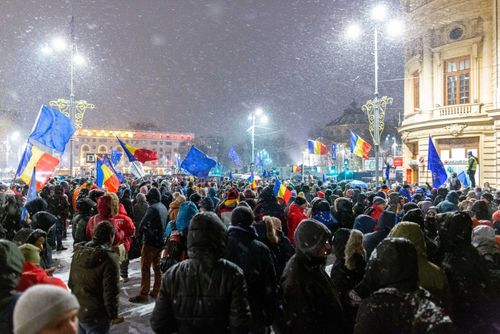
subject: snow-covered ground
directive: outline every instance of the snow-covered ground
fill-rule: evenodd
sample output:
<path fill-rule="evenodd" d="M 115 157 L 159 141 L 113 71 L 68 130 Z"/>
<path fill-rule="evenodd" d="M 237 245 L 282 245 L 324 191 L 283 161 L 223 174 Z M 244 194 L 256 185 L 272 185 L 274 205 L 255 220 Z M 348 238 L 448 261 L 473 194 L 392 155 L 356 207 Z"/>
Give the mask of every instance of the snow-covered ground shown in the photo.
<path fill-rule="evenodd" d="M 111 333 L 129 333 L 134 334 L 153 333 L 149 325 L 149 321 L 154 305 L 154 301 L 151 297 L 147 304 L 134 304 L 129 302 L 128 298 L 136 295 L 139 291 L 141 274 L 140 273 L 140 259 L 135 259 L 130 262 L 129 269 L 129 276 L 130 280 L 126 283 L 122 283 L 122 288 L 120 294 L 120 314 L 126 319 L 123 323 L 112 326 Z M 58 277 L 67 282 L 69 277 L 69 272 L 71 260 L 73 242 L 70 229 L 68 229 L 68 238 L 62 241 L 68 249 L 60 252 L 54 252 L 53 256 L 57 264 L 57 268 L 54 276 Z"/>

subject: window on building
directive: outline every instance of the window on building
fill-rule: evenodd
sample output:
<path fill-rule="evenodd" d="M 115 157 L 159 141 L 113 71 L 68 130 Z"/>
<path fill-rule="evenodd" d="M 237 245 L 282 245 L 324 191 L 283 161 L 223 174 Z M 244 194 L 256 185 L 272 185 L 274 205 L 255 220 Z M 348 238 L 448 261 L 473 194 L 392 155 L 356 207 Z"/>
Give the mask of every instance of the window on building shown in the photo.
<path fill-rule="evenodd" d="M 469 56 L 447 60 L 445 63 L 445 90 L 446 94 L 445 103 L 447 105 L 464 104 L 469 103 L 470 99 L 470 60 Z"/>
<path fill-rule="evenodd" d="M 420 87 L 419 78 L 420 74 L 419 71 L 415 71 L 413 74 L 413 101 L 414 109 L 419 109 L 420 107 Z"/>

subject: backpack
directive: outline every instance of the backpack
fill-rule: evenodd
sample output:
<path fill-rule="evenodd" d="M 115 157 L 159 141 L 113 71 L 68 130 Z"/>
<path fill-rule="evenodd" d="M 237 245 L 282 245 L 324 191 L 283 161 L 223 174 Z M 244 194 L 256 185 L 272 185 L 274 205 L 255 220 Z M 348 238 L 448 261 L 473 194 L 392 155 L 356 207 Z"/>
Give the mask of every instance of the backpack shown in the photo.
<path fill-rule="evenodd" d="M 175 221 L 170 222 L 172 229 L 172 231 L 161 253 L 160 260 L 160 268 L 163 274 L 171 267 L 185 259 L 187 253 L 185 243 L 180 231 L 177 230 L 175 226 Z"/>

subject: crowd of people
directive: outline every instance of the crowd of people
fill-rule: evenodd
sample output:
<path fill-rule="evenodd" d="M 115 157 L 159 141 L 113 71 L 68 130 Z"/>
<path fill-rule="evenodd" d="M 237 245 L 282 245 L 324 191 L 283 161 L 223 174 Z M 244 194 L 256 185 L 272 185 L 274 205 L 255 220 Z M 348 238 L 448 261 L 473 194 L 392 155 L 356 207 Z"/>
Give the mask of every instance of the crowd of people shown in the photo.
<path fill-rule="evenodd" d="M 245 180 L 205 180 L 180 177 L 153 177 L 149 180 L 127 178 L 116 194 L 96 187 L 91 178 L 82 179 L 50 180 L 35 199 L 24 204 L 28 187 L 17 185 L 0 185 L 0 333 L 109 333 L 112 325 L 125 321 L 120 315 L 119 294 L 128 277 L 129 260 L 140 257 L 141 283 L 136 295 L 129 298 L 132 303 L 156 302 L 150 320 L 151 331 L 158 333 L 500 333 L 497 313 L 500 309 L 500 194 L 488 185 L 471 189 L 458 186 L 452 176 L 448 185 L 435 189 L 428 185 L 386 185 L 371 189 L 354 188 L 345 183 L 314 181 L 287 185 L 292 195 L 288 202 L 274 194 L 274 180 L 263 181 L 255 188 Z M 52 254 L 65 249 L 62 242 L 70 225 L 74 244 L 68 283 L 58 278 Z"/>

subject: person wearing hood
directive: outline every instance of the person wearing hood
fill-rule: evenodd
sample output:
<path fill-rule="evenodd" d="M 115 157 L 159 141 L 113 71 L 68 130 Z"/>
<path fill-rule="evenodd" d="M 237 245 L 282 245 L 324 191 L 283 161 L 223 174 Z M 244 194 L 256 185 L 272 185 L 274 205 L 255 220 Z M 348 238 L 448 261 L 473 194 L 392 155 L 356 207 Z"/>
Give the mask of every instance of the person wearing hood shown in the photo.
<path fill-rule="evenodd" d="M 287 234 L 288 232 L 288 227 L 286 223 L 285 215 L 283 207 L 279 204 L 277 199 L 274 193 L 273 188 L 269 187 L 265 187 L 260 194 L 256 205 L 253 211 L 257 221 L 261 221 L 265 215 L 271 216 L 280 219 L 284 233 Z M 286 206 L 289 203 L 285 203 Z"/>
<path fill-rule="evenodd" d="M 16 289 L 19 283 L 23 269 L 24 257 L 16 244 L 7 240 L 0 239 L 0 322 L 0 333 L 13 333 L 13 312 L 20 295 L 16 293 Z"/>
<path fill-rule="evenodd" d="M 287 227 L 288 237 L 294 246 L 295 245 L 293 241 L 294 239 L 294 234 L 296 229 L 302 221 L 308 217 L 305 212 L 305 208 L 307 207 L 307 201 L 303 197 L 297 196 L 288 209 L 287 220 Z"/>
<path fill-rule="evenodd" d="M 323 224 L 313 219 L 305 219 L 297 228 L 294 235 L 296 247 L 295 253 L 287 263 L 281 279 L 281 286 L 283 293 L 284 315 L 282 332 L 291 334 L 300 333 L 330 333 L 334 331 L 339 334 L 344 332 L 343 310 L 339 296 L 333 282 L 324 269 L 327 257 L 331 250 L 330 240 L 331 236 L 330 230 Z"/>
<path fill-rule="evenodd" d="M 439 237 L 440 247 L 444 253 L 444 258 L 441 265 L 447 276 L 451 293 L 451 302 L 453 320 L 460 329 L 467 333 L 489 332 L 489 320 L 488 295 L 490 284 L 489 276 L 486 264 L 478 252 L 471 243 L 472 223 L 470 216 L 464 212 L 454 212 L 454 213 L 438 215 Z"/>
<path fill-rule="evenodd" d="M 5 195 L 5 202 L 2 209 L 3 213 L 1 223 L 6 231 L 6 238 L 12 241 L 17 231 L 21 230 L 21 209 L 15 197 L 11 195 Z M 40 200 L 46 203 L 43 199 Z"/>
<path fill-rule="evenodd" d="M 68 284 L 71 290 L 77 298 L 81 306 L 79 314 L 80 324 L 80 333 L 109 333 L 112 321 L 117 321 L 118 317 L 119 297 L 119 260 L 117 255 L 112 248 L 113 240 L 116 233 L 114 224 L 107 221 L 103 221 L 97 225 L 93 232 L 92 241 L 85 243 L 76 244 L 71 264 Z"/>
<path fill-rule="evenodd" d="M 257 240 L 257 233 L 252 225 L 254 221 L 254 215 L 251 209 L 247 207 L 239 206 L 233 210 L 231 218 L 231 225 L 228 230 L 228 240 L 226 250 L 225 258 L 240 267 L 243 271 L 248 289 L 248 300 L 252 316 L 252 332 L 257 333 L 267 333 L 267 330 L 275 320 L 276 311 L 278 310 L 278 295 L 277 290 L 278 286 L 274 264 L 269 248 L 263 243 Z"/>
<path fill-rule="evenodd" d="M 358 216 L 357 216 L 354 221 L 353 229 L 356 229 L 360 231 L 364 234 L 367 234 L 373 232 L 375 227 L 377 223 L 371 216 L 363 214 L 362 214 Z"/>
<path fill-rule="evenodd" d="M 118 198 L 116 194 L 110 193 L 106 193 L 97 199 L 97 214 L 91 217 L 88 222 L 86 229 L 86 236 L 88 240 L 92 240 L 93 231 L 98 224 L 103 221 L 108 221 L 115 224 L 115 231 L 114 246 L 117 246 L 123 242 L 124 232 L 120 230 L 112 218 L 118 214 L 119 206 L 119 202 Z"/>
<path fill-rule="evenodd" d="M 337 221 L 333 216 L 330 205 L 329 205 L 328 201 L 324 200 L 318 200 L 314 202 L 311 212 L 311 217 L 324 224 L 328 227 L 333 235 L 336 230 L 340 227 Z"/>
<path fill-rule="evenodd" d="M 247 288 L 242 270 L 232 262 L 222 259 L 226 250 L 227 236 L 227 228 L 217 215 L 211 212 L 204 212 L 196 215 L 189 226 L 189 232 L 187 238 L 188 258 L 170 268 L 163 277 L 163 283 L 150 320 L 152 330 L 156 333 L 219 333 L 223 334 L 248 332 L 250 328 L 250 311 L 247 299 Z"/>
<path fill-rule="evenodd" d="M 144 194 L 140 193 L 138 193 L 135 198 L 134 207 L 134 215 L 133 220 L 136 230 L 138 230 L 140 223 L 142 219 L 146 213 L 149 206 L 149 205 Z"/>
<path fill-rule="evenodd" d="M 330 275 L 337 290 L 344 310 L 344 318 L 346 322 L 346 327 L 352 332 L 354 325 L 357 309 L 349 295 L 350 291 L 361 281 L 365 273 L 366 259 L 366 253 L 362 245 L 363 239 L 363 234 L 359 231 L 354 229 L 352 230 L 342 228 L 337 230 L 332 241 L 335 254 L 335 260 Z"/>
<path fill-rule="evenodd" d="M 131 190 L 128 188 L 126 188 L 120 198 L 120 204 L 122 204 L 124 206 L 126 214 L 128 217 L 133 218 L 134 216 L 133 203 L 131 197 Z"/>
<path fill-rule="evenodd" d="M 32 217 L 31 226 L 32 229 L 28 230 L 25 241 L 20 239 L 21 243 L 25 243 L 29 237 L 33 230 L 39 229 L 44 231 L 48 235 L 43 246 L 43 249 L 40 254 L 40 264 L 41 268 L 45 269 L 49 269 L 53 267 L 52 250 L 56 247 L 56 243 L 55 230 L 57 221 L 57 217 L 46 211 L 40 211 L 35 213 Z M 17 234 L 20 234 L 24 229 L 23 229 Z"/>
<path fill-rule="evenodd" d="M 459 196 L 457 192 L 455 191 L 450 191 L 446 196 L 445 200 L 441 202 L 436 206 L 439 213 L 443 213 L 457 211 L 458 209 L 458 202 Z"/>
<path fill-rule="evenodd" d="M 445 272 L 436 265 L 430 262 L 427 258 L 425 238 L 421 227 L 416 223 L 403 220 L 403 222 L 396 225 L 389 234 L 387 237 L 404 238 L 412 242 L 416 249 L 418 260 L 418 269 L 419 285 L 429 291 L 434 298 L 435 302 L 445 307 L 449 306 L 450 299 L 448 281 Z"/>
<path fill-rule="evenodd" d="M 354 334 L 391 333 L 448 333 L 454 330 L 452 321 L 445 311 L 431 300 L 429 292 L 418 286 L 418 257 L 414 246 L 409 240 L 401 238 L 388 238 L 380 243 L 368 264 L 364 281 L 370 281 L 371 290 L 369 296 L 362 301 L 358 311 L 354 330 Z"/>
<path fill-rule="evenodd" d="M 349 198 L 342 197 L 338 197 L 334 202 L 334 215 L 336 219 L 340 225 L 340 227 L 348 228 L 351 229 L 354 223 L 353 205 Z"/>
<path fill-rule="evenodd" d="M 373 251 L 382 240 L 387 237 L 391 229 L 395 226 L 396 222 L 396 214 L 390 211 L 383 211 L 377 224 L 377 231 L 369 233 L 364 236 L 363 242 L 363 246 L 366 251 L 368 260 L 369 259 Z"/>
<path fill-rule="evenodd" d="M 216 212 L 217 214 L 228 227 L 231 222 L 231 214 L 234 209 L 238 205 L 239 199 L 239 192 L 235 188 L 231 188 L 226 192 L 226 196 L 224 200 L 219 202 L 218 206 L 216 208 Z"/>
<path fill-rule="evenodd" d="M 161 196 L 159 190 L 155 188 L 151 188 L 146 196 L 149 206 L 140 224 L 137 235 L 142 244 L 141 255 L 141 283 L 139 295 L 130 298 L 129 302 L 140 303 L 147 302 L 149 296 L 156 298 L 159 292 L 161 281 L 160 254 L 164 244 L 164 232 L 167 224 L 168 212 L 166 208 L 161 202 Z M 150 291 L 151 266 L 153 268 L 154 274 L 154 282 L 153 289 Z"/>
<path fill-rule="evenodd" d="M 427 235 L 425 231 L 426 231 L 425 224 L 425 219 L 421 210 L 417 208 L 406 211 L 406 212 L 402 219 L 404 221 L 408 222 L 412 222 L 418 224 L 421 230 L 424 235 L 424 239 L 426 250 L 426 256 L 428 260 L 437 265 L 439 265 L 443 258 L 443 254 L 440 250 L 436 241 Z"/>
<path fill-rule="evenodd" d="M 181 204 L 186 201 L 186 198 L 178 192 L 174 192 L 173 195 L 173 201 L 170 203 L 169 208 L 169 213 L 168 213 L 170 221 L 174 221 L 178 218 L 177 217 Z"/>
<path fill-rule="evenodd" d="M 183 202 L 180 207 L 175 223 L 172 220 L 166 227 L 165 232 L 165 236 L 168 240 L 174 228 L 179 231 L 184 237 L 186 236 L 191 219 L 199 212 L 197 205 L 193 201 L 189 200 Z M 195 195 L 200 196 L 197 194 L 193 194 L 191 197 Z"/>
<path fill-rule="evenodd" d="M 88 198 L 77 200 L 76 204 L 76 208 L 77 214 L 73 218 L 71 223 L 72 227 L 72 233 L 74 244 L 85 241 L 89 241 L 86 235 L 86 230 L 88 222 L 94 210 L 95 210 L 96 204 Z"/>
<path fill-rule="evenodd" d="M 366 214 L 370 216 L 377 222 L 378 222 L 387 205 L 387 203 L 385 199 L 381 197 L 377 196 L 375 196 L 372 203 L 371 207 L 366 210 L 365 213 Z"/>
<path fill-rule="evenodd" d="M 472 232 L 472 245 L 476 248 L 480 255 L 484 260 L 488 269 L 492 286 L 497 293 L 497 299 L 500 292 L 500 252 L 496 242 L 495 230 L 491 227 L 486 225 L 479 225 L 474 228 Z"/>
<path fill-rule="evenodd" d="M 119 207 L 118 214 L 113 217 L 114 221 L 116 225 L 123 233 L 123 249 L 120 250 L 120 275 L 124 282 L 128 282 L 128 271 L 129 261 L 128 254 L 131 248 L 132 238 L 135 234 L 136 229 L 134 224 L 131 218 L 127 214 L 125 206 L 121 203 L 119 203 Z"/>

